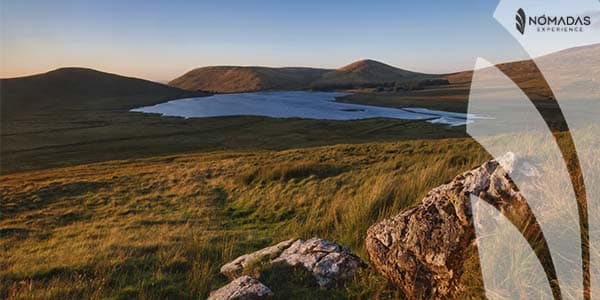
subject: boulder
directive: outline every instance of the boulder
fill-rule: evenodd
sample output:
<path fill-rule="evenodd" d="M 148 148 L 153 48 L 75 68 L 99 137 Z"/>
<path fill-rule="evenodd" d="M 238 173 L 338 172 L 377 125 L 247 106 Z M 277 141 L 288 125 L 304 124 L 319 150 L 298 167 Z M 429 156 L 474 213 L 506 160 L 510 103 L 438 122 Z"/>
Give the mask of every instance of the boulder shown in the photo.
<path fill-rule="evenodd" d="M 330 241 L 319 238 L 312 238 L 308 240 L 296 239 L 288 240 L 275 245 L 257 251 L 249 254 L 243 255 L 224 265 L 221 269 L 221 273 L 230 278 L 236 278 L 242 275 L 248 266 L 260 266 L 260 268 L 266 269 L 275 264 L 280 265 L 287 265 L 292 267 L 303 266 L 308 272 L 312 274 L 319 286 L 324 287 L 332 287 L 341 283 L 345 280 L 353 276 L 359 268 L 366 265 L 359 258 L 350 252 L 347 248 Z"/>
<path fill-rule="evenodd" d="M 273 295 L 272 291 L 266 286 L 257 280 L 249 276 L 241 276 L 218 290 L 211 292 L 208 298 L 210 300 L 245 300 L 266 299 L 272 297 Z"/>
<path fill-rule="evenodd" d="M 319 286 L 324 287 L 330 287 L 335 286 L 354 275 L 358 269 L 365 266 L 361 259 L 350 252 L 347 248 L 330 241 L 319 238 L 312 238 L 308 240 L 298 240 L 292 244 L 289 248 L 285 249 L 278 258 L 274 259 L 272 263 L 284 263 L 291 266 L 304 266 L 315 278 Z"/>
<path fill-rule="evenodd" d="M 442 299 L 457 298 L 465 288 L 460 281 L 466 259 L 466 251 L 474 242 L 476 236 L 472 220 L 470 195 L 474 194 L 504 212 L 511 210 L 519 210 L 520 216 L 529 214 L 525 200 L 508 175 L 517 172 L 527 172 L 525 176 L 532 172 L 531 166 L 510 153 L 497 160 L 492 160 L 473 170 L 461 174 L 448 183 L 431 190 L 419 205 L 393 217 L 379 222 L 368 229 L 366 240 L 366 248 L 373 267 L 404 292 L 407 298 Z M 500 166 L 505 166 L 509 173 Z"/>
<path fill-rule="evenodd" d="M 243 255 L 226 264 L 221 267 L 220 272 L 224 275 L 230 279 L 234 279 L 242 275 L 244 271 L 249 265 L 258 263 L 259 262 L 267 262 L 279 256 L 282 252 L 293 244 L 297 239 L 291 239 L 279 243 L 275 245 L 262 249 L 252 253 Z"/>

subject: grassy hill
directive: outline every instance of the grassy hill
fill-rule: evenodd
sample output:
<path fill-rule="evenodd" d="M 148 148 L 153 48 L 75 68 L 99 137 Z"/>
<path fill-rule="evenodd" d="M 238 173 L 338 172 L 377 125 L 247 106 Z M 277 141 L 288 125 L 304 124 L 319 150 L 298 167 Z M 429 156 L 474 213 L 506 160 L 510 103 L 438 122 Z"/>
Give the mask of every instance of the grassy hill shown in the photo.
<path fill-rule="evenodd" d="M 176 87 L 193 91 L 206 91 L 223 93 L 273 90 L 345 89 L 370 85 L 376 85 L 391 82 L 400 82 L 430 78 L 434 76 L 399 69 L 373 60 L 361 60 L 336 70 L 305 68 L 282 68 L 226 66 L 206 67 L 195 69 L 173 80 L 169 84 Z"/>
<path fill-rule="evenodd" d="M 600 44 L 572 48 L 540 57 L 533 60 L 527 60 L 503 63 L 495 65 L 510 78 L 534 100 L 544 100 L 551 99 L 554 92 L 569 89 L 569 95 L 580 95 L 595 96 L 600 92 L 600 88 L 596 81 L 598 77 L 596 67 L 600 67 Z M 473 71 L 463 71 L 443 76 L 452 84 L 459 85 L 470 85 Z M 548 80 L 552 81 L 552 90 L 548 84 Z M 544 78 L 543 71 L 548 78 Z"/>
<path fill-rule="evenodd" d="M 117 75 L 84 68 L 62 68 L 42 74 L 16 78 L 0 79 L 0 96 L 2 108 L 2 117 L 10 119 L 26 114 L 42 112 L 67 110 L 100 109 L 106 110 L 117 109 L 127 109 L 143 105 L 154 104 L 169 98 L 179 98 L 191 95 L 192 93 L 170 86 L 145 80 Z M 148 100 L 148 96 L 152 96 L 153 100 Z"/>
<path fill-rule="evenodd" d="M 343 143 L 354 143 L 421 138 L 458 137 L 465 135 L 464 128 L 454 128 L 407 120 L 387 120 L 377 119 L 341 122 L 337 121 L 292 119 L 277 119 L 262 117 L 234 117 L 187 119 L 128 112 L 131 108 L 159 103 L 169 100 L 207 94 L 186 91 L 161 84 L 139 79 L 124 77 L 92 70 L 91 69 L 61 69 L 44 74 L 12 79 L 2 79 L 1 84 L 0 174 L 120 159 L 128 159 L 195 151 L 286 149 Z"/>
<path fill-rule="evenodd" d="M 225 284 L 227 280 L 219 274 L 219 266 L 235 257 L 289 238 L 319 236 L 346 245 L 365 260 L 364 241 L 366 229 L 377 220 L 394 214 L 418 202 L 428 190 L 487 159 L 487 155 L 474 141 L 467 139 L 451 139 L 341 145 L 280 151 L 223 151 L 108 162 L 0 176 L 1 213 L 0 231 L 0 298 L 74 299 L 91 298 L 130 299 L 204 299 L 209 291 Z M 295 287 L 292 283 L 286 284 L 266 282 L 281 299 L 303 299 L 394 298 L 400 296 L 375 271 L 369 269 L 362 273 L 347 287 L 331 291 Z M 477 269 L 469 275 L 477 279 Z"/>
<path fill-rule="evenodd" d="M 171 118 L 129 113 L 130 108 L 158 103 L 197 94 L 153 82 L 85 69 L 60 69 L 49 73 L 26 77 L 1 80 L 0 173 L 5 174 L 20 171 L 118 159 L 127 159 L 193 151 L 285 149 L 348 143 L 465 136 L 464 127 L 451 128 L 419 122 L 398 120 L 367 120 L 344 122 L 294 119 L 289 120 L 255 117 L 242 117 L 191 119 Z M 434 85 L 421 89 L 375 92 L 358 91 L 353 95 L 338 100 L 348 102 L 396 107 L 421 107 L 460 112 L 466 112 L 472 71 L 444 75 L 450 84 Z M 531 60 L 498 65 L 537 102 L 537 106 L 551 117 L 558 115 L 558 107 L 550 98 L 550 90 Z M 566 78 L 560 80 L 568 87 L 574 87 L 593 96 L 598 86 L 569 74 L 570 67 L 576 69 L 583 64 L 599 64 L 600 44 L 563 51 L 539 59 L 560 62 L 556 67 L 565 72 Z M 357 81 L 380 67 L 392 76 L 413 76 L 408 73 L 373 62 L 365 61 L 334 72 Z M 308 69 L 305 78 L 322 74 L 323 70 Z M 388 81 L 388 76 L 377 77 Z M 294 76 L 289 75 L 285 81 Z"/>
<path fill-rule="evenodd" d="M 518 86 L 523 90 L 547 119 L 553 129 L 561 130 L 565 129 L 564 124 L 560 120 L 561 113 L 560 108 L 555 99 L 556 93 L 567 93 L 571 98 L 596 101 L 600 90 L 600 85 L 596 84 L 599 76 L 596 70 L 600 69 L 600 44 L 574 48 L 543 56 L 532 60 L 516 61 L 495 65 Z M 386 89 L 382 92 L 367 91 L 363 92 L 359 91 L 353 95 L 339 99 L 344 102 L 393 107 L 426 107 L 443 110 L 461 112 L 466 112 L 473 74 L 473 70 L 441 75 L 441 79 L 447 80 L 449 84 L 432 85 L 421 89 L 403 90 L 394 90 Z M 495 78 L 486 79 L 485 75 L 482 80 L 491 80 L 486 86 L 494 87 L 500 92 L 504 87 L 512 90 L 513 86 L 498 86 L 495 82 Z M 543 68 L 549 78 L 545 78 L 540 71 L 539 67 Z M 552 89 L 548 83 L 549 79 L 552 84 Z"/>
<path fill-rule="evenodd" d="M 376 61 L 367 59 L 358 61 L 333 71 L 327 72 L 320 78 L 311 84 L 311 87 L 319 89 L 328 88 L 349 88 L 373 85 L 377 85 L 394 82 L 399 82 L 414 81 L 427 78 L 432 78 L 435 76 L 426 74 L 409 71 L 393 67 L 389 65 Z"/>
<path fill-rule="evenodd" d="M 361 257 L 367 259 L 364 246 L 365 232 L 370 225 L 418 203 L 430 189 L 448 181 L 458 174 L 479 165 L 491 157 L 472 139 L 447 139 L 340 145 L 280 151 L 221 151 L 98 163 L 0 176 L 0 234 L 0 282 L 0 298 L 29 299 L 132 299 L 204 299 L 209 291 L 225 284 L 228 280 L 218 273 L 220 266 L 238 256 L 290 238 L 319 236 L 347 246 Z M 331 291 L 304 287 L 272 278 L 265 278 L 265 283 L 274 290 L 277 299 L 403 299 L 400 293 L 388 285 L 385 279 L 369 268 L 359 274 L 347 286 Z M 461 278 L 467 287 L 464 299 L 480 299 L 484 295 L 476 252 L 468 252 L 469 262 Z M 558 134 L 559 141 L 564 141 L 564 136 Z M 574 156 L 570 153 L 566 156 L 570 161 Z"/>
<path fill-rule="evenodd" d="M 207 67 L 195 69 L 173 80 L 169 84 L 178 88 L 195 91 L 205 91 L 222 93 L 243 92 L 267 90 L 299 90 L 304 89 L 329 70 L 308 68 L 278 68 L 256 67 L 217 66 L 215 67 Z"/>
<path fill-rule="evenodd" d="M 409 92 L 418 91 L 415 96 L 428 93 L 432 96 L 450 96 L 464 100 L 468 93 L 473 71 L 465 71 L 446 74 L 427 74 L 400 69 L 377 61 L 367 59 L 355 62 L 335 70 L 300 68 L 239 67 L 233 66 L 206 67 L 195 69 L 170 82 L 172 86 L 194 91 L 200 90 L 223 93 L 268 90 L 344 90 L 379 87 L 388 87 L 383 91 L 391 91 L 401 93 L 405 90 Z M 596 74 L 578 74 L 582 68 L 590 65 L 600 65 L 600 44 L 565 50 L 535 59 L 540 64 L 552 64 L 548 71 L 559 71 L 563 73 L 559 83 L 560 87 L 591 91 L 598 94 L 598 86 L 592 79 Z M 498 64 L 497 67 L 528 93 L 531 98 L 538 100 L 547 100 L 552 98 L 552 92 L 533 60 L 525 60 Z M 400 85 L 408 83 L 408 88 L 394 89 L 394 85 Z M 590 92 L 582 92 L 581 95 L 590 95 Z"/>
<path fill-rule="evenodd" d="M 227 281 L 217 273 L 221 264 L 237 256 L 288 238 L 320 236 L 347 246 L 364 258 L 364 233 L 371 224 L 415 204 L 432 188 L 490 158 L 477 143 L 465 136 L 464 127 L 450 127 L 417 121 L 375 119 L 355 121 L 332 121 L 238 117 L 195 119 L 169 118 L 127 112 L 130 108 L 198 94 L 148 81 L 83 69 L 62 69 L 45 74 L 1 81 L 2 122 L 0 148 L 0 258 L 0 298 L 31 299 L 105 298 L 120 299 L 198 299 Z M 451 84 L 410 91 L 357 94 L 342 100 L 390 106 L 414 106 L 461 111 L 466 106 L 471 72 L 446 75 Z M 392 298 L 401 296 L 369 268 L 346 287 L 331 292 L 270 284 L 278 295 L 311 299 Z M 373 62 L 364 62 L 329 74 L 363 84 L 368 77 L 386 81 L 392 77 L 405 78 L 414 76 Z M 537 73 L 529 61 L 500 67 L 536 90 L 541 82 L 524 75 Z M 475 298 L 482 295 L 478 266 L 475 262 L 465 278 L 472 290 L 466 292 Z M 285 80 L 271 86 L 283 86 L 294 80 L 296 71 L 290 71 Z M 299 77 L 307 80 L 318 73 L 325 77 L 323 70 L 312 70 Z M 373 75 L 372 70 L 379 69 L 385 76 Z"/>
<path fill-rule="evenodd" d="M 181 129 L 185 127 L 185 123 L 175 126 L 168 120 L 161 121 L 156 117 L 145 118 L 128 112 L 131 108 L 159 103 L 169 100 L 193 96 L 202 96 L 206 94 L 186 91 L 150 81 L 111 74 L 90 69 L 74 68 L 63 68 L 46 73 L 30 76 L 0 80 L 0 174 L 22 170 L 37 169 L 113 159 L 146 156 L 164 152 L 166 148 L 182 150 L 180 146 L 165 145 L 155 140 L 170 135 L 174 138 L 181 135 Z M 149 143 L 143 141 L 149 139 L 157 142 Z"/>
<path fill-rule="evenodd" d="M 441 84 L 433 84 L 422 88 L 394 90 L 393 87 L 386 88 L 381 92 L 375 92 L 372 90 L 358 91 L 355 95 L 343 98 L 342 101 L 382 106 L 399 107 L 431 107 L 442 110 L 447 110 L 461 112 L 466 112 L 473 74 L 473 71 L 463 71 L 442 75 L 438 75 L 437 79 L 447 80 L 447 83 Z M 529 60 L 523 61 L 511 62 L 496 65 L 501 71 L 515 82 L 533 101 L 544 101 L 551 100 L 553 94 L 546 81 L 533 61 Z M 490 85 L 495 84 L 490 81 Z"/>

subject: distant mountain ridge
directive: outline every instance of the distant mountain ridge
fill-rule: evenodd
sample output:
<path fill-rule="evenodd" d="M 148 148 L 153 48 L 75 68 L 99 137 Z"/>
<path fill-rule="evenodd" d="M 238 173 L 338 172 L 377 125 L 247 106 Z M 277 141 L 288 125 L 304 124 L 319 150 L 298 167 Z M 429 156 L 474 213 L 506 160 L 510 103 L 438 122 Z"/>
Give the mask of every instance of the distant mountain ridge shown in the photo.
<path fill-rule="evenodd" d="M 433 75 L 415 72 L 397 68 L 374 60 L 364 59 L 350 64 L 333 71 L 326 73 L 311 85 L 312 88 L 349 88 L 370 85 L 376 85 L 394 82 L 404 82 L 413 80 L 417 80 L 436 77 Z"/>
<path fill-rule="evenodd" d="M 141 105 L 155 104 L 168 99 L 180 98 L 197 94 L 174 87 L 142 79 L 118 75 L 85 68 L 71 68 L 57 69 L 46 73 L 14 78 L 0 79 L 0 96 L 2 108 L 2 115 L 4 119 L 8 117 L 12 118 L 24 113 L 37 113 L 46 111 L 67 110 L 82 110 L 92 108 L 99 108 L 107 110 L 114 109 L 129 109 Z"/>
<path fill-rule="evenodd" d="M 584 46 L 571 48 L 545 55 L 532 60 L 526 60 L 501 63 L 495 66 L 505 74 L 533 99 L 551 99 L 555 96 L 553 91 L 569 90 L 570 96 L 585 99 L 597 96 L 600 91 L 599 79 L 600 55 L 600 43 Z M 464 71 L 445 75 L 444 78 L 448 80 L 450 84 L 470 86 L 474 71 Z M 496 77 L 489 78 L 485 77 L 486 72 L 480 72 L 480 77 L 494 81 Z M 547 79 L 552 79 L 552 87 L 548 85 Z M 539 66 L 543 67 L 546 74 L 542 74 Z M 495 84 L 490 81 L 489 86 Z M 545 79 L 544 75 L 549 77 Z"/>
<path fill-rule="evenodd" d="M 404 85 L 398 83 L 416 83 L 416 89 L 423 89 L 417 83 L 428 82 L 425 88 L 433 88 L 440 95 L 456 93 L 461 89 L 468 94 L 473 70 L 439 75 L 422 73 L 405 70 L 372 60 L 361 60 L 338 69 L 300 68 L 287 67 L 281 68 L 224 66 L 216 67 L 205 67 L 192 70 L 172 81 L 168 85 L 141 79 L 113 74 L 85 68 L 61 68 L 41 74 L 15 78 L 0 79 L 0 95 L 1 115 L 4 120 L 26 113 L 43 113 L 49 110 L 84 110 L 92 108 L 99 108 L 105 110 L 127 110 L 136 107 L 157 104 L 167 100 L 205 95 L 197 91 L 223 93 L 274 90 L 322 90 L 331 89 L 346 90 L 358 87 L 383 88 L 384 92 L 395 92 L 398 88 L 410 90 L 415 86 L 410 84 Z M 599 91 L 597 68 L 589 68 L 600 65 L 600 43 L 566 50 L 544 56 L 535 60 L 551 65 L 556 74 L 562 74 L 558 84 L 552 87 L 579 91 L 578 94 L 596 95 Z M 531 96 L 541 99 L 552 99 L 552 92 L 533 60 L 524 60 L 495 65 Z M 437 80 L 446 81 L 448 89 L 440 90 Z M 580 70 L 591 70 L 583 75 Z"/>
<path fill-rule="evenodd" d="M 169 85 L 187 90 L 223 93 L 260 91 L 265 90 L 297 90 L 320 89 L 344 89 L 369 85 L 374 85 L 392 82 L 401 82 L 435 77 L 435 75 L 426 74 L 404 70 L 373 60 L 361 60 L 335 70 L 329 69 L 305 68 L 282 68 L 225 66 L 203 67 L 192 70 L 170 82 Z"/>
<path fill-rule="evenodd" d="M 393 90 L 394 86 L 409 89 L 415 86 L 420 89 L 424 86 L 439 85 L 441 81 L 453 85 L 460 84 L 469 85 L 474 71 L 465 71 L 446 74 L 428 74 L 401 69 L 375 60 L 363 59 L 337 69 L 249 67 L 229 66 L 203 67 L 194 69 L 171 81 L 169 85 L 179 88 L 192 91 L 202 91 L 218 93 L 245 92 L 272 90 L 345 90 L 368 87 L 384 87 L 388 90 Z M 549 89 L 533 60 L 524 60 L 498 64 L 497 67 L 508 75 L 523 88 L 527 88 L 544 97 L 550 97 Z M 578 70 L 578 66 L 584 66 L 590 63 L 597 65 L 600 54 L 600 44 L 573 48 L 550 54 L 535 60 L 542 61 L 555 60 L 559 59 L 563 62 L 555 68 Z M 565 78 L 564 81 L 576 85 L 575 78 Z M 586 85 L 592 85 L 596 82 L 590 82 Z M 580 81 L 586 78 L 576 78 Z"/>
<path fill-rule="evenodd" d="M 197 91 L 202 91 L 222 93 L 239 92 L 245 92 L 267 90 L 296 90 L 305 88 L 330 70 L 325 69 L 294 67 L 279 68 L 261 67 L 225 66 L 216 66 L 212 67 L 205 67 L 194 69 L 171 81 L 169 85 L 186 90 Z"/>

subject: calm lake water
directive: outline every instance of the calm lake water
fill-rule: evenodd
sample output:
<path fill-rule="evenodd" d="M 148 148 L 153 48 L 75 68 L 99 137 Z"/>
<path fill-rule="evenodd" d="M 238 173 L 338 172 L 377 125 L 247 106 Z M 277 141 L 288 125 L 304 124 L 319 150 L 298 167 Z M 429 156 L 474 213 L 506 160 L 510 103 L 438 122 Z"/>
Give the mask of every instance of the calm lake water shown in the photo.
<path fill-rule="evenodd" d="M 335 98 L 347 95 L 342 93 L 328 92 L 310 92 L 294 91 L 292 92 L 265 92 L 230 94 L 222 94 L 204 97 L 174 100 L 156 105 L 137 108 L 131 110 L 132 112 L 155 113 L 167 116 L 175 116 L 187 118 L 198 118 L 228 116 L 261 116 L 277 118 L 300 118 L 330 120 L 353 120 L 373 118 L 389 118 L 411 120 L 426 120 L 431 123 L 439 123 L 454 126 L 465 125 L 478 117 L 460 113 L 438 111 L 420 108 L 394 108 L 335 102 Z"/>

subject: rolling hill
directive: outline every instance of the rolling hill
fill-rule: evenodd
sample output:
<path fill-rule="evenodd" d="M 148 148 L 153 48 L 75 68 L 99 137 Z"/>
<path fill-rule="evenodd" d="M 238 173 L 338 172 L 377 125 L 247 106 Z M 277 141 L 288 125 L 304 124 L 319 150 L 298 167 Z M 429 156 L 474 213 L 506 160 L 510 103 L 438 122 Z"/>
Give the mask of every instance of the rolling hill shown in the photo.
<path fill-rule="evenodd" d="M 436 80 L 448 81 L 444 85 L 454 90 L 459 89 L 468 89 L 473 74 L 472 70 L 445 74 L 428 74 L 410 71 L 398 68 L 374 60 L 364 59 L 334 70 L 309 68 L 280 68 L 258 67 L 222 66 L 198 68 L 188 72 L 170 82 L 171 86 L 192 91 L 204 91 L 220 93 L 245 92 L 271 90 L 343 90 L 368 87 L 377 87 L 392 83 L 397 84 L 419 85 L 423 82 L 426 88 L 439 85 Z M 587 46 L 569 49 L 535 59 L 537 63 L 546 64 L 553 61 L 559 63 L 552 63 L 552 68 L 562 74 L 559 84 L 574 87 L 583 86 L 592 91 L 596 83 L 584 78 L 578 78 L 571 76 L 590 63 L 597 65 L 600 54 L 600 44 Z M 551 93 L 546 82 L 535 63 L 531 60 L 524 60 L 498 64 L 497 67 L 510 77 L 521 87 L 535 97 L 546 99 L 551 97 Z M 594 78 L 595 74 L 586 74 L 588 78 Z"/>
<path fill-rule="evenodd" d="M 241 92 L 245 92 L 265 90 L 298 90 L 307 88 L 314 81 L 330 70 L 323 69 L 303 68 L 279 68 L 257 67 L 223 66 L 218 66 L 214 67 L 206 67 L 194 69 L 168 83 L 172 86 L 193 91 L 204 91 L 222 93 Z"/>
<path fill-rule="evenodd" d="M 86 109 L 97 108 L 105 110 L 116 109 L 127 109 L 139 106 L 157 103 L 169 98 L 180 98 L 193 93 L 166 85 L 141 79 L 122 76 L 84 68 L 62 68 L 45 73 L 23 77 L 4 79 L 0 79 L 0 97 L 2 105 L 2 113 L 3 119 L 16 117 L 23 114 L 50 111 Z"/>
<path fill-rule="evenodd" d="M 600 43 L 592 45 L 572 48 L 539 57 L 534 60 L 525 60 L 502 63 L 495 66 L 513 80 L 530 98 L 540 100 L 553 98 L 555 93 L 568 93 L 569 96 L 584 99 L 590 98 L 595 99 L 600 91 L 600 87 L 598 83 L 600 63 Z M 452 85 L 464 85 L 469 88 L 474 71 L 463 71 L 443 76 Z M 484 71 L 479 74 L 485 80 L 489 80 L 489 86 L 496 86 L 494 77 L 488 78 L 489 72 Z M 548 84 L 552 83 L 552 90 Z"/>
<path fill-rule="evenodd" d="M 193 91 L 202 91 L 222 93 L 259 91 L 264 90 L 297 90 L 320 89 L 344 89 L 394 82 L 400 82 L 430 78 L 434 76 L 425 74 L 408 71 L 390 66 L 373 60 L 361 60 L 335 70 L 306 68 L 279 68 L 257 67 L 221 66 L 197 68 L 169 82 L 171 86 Z"/>
<path fill-rule="evenodd" d="M 320 78 L 311 84 L 311 87 L 318 89 L 325 88 L 335 88 L 339 87 L 344 88 L 351 87 L 349 88 L 371 85 L 375 85 L 393 82 L 400 82 L 411 81 L 435 77 L 431 75 L 403 70 L 377 61 L 365 59 L 355 62 L 341 68 L 326 73 Z"/>

